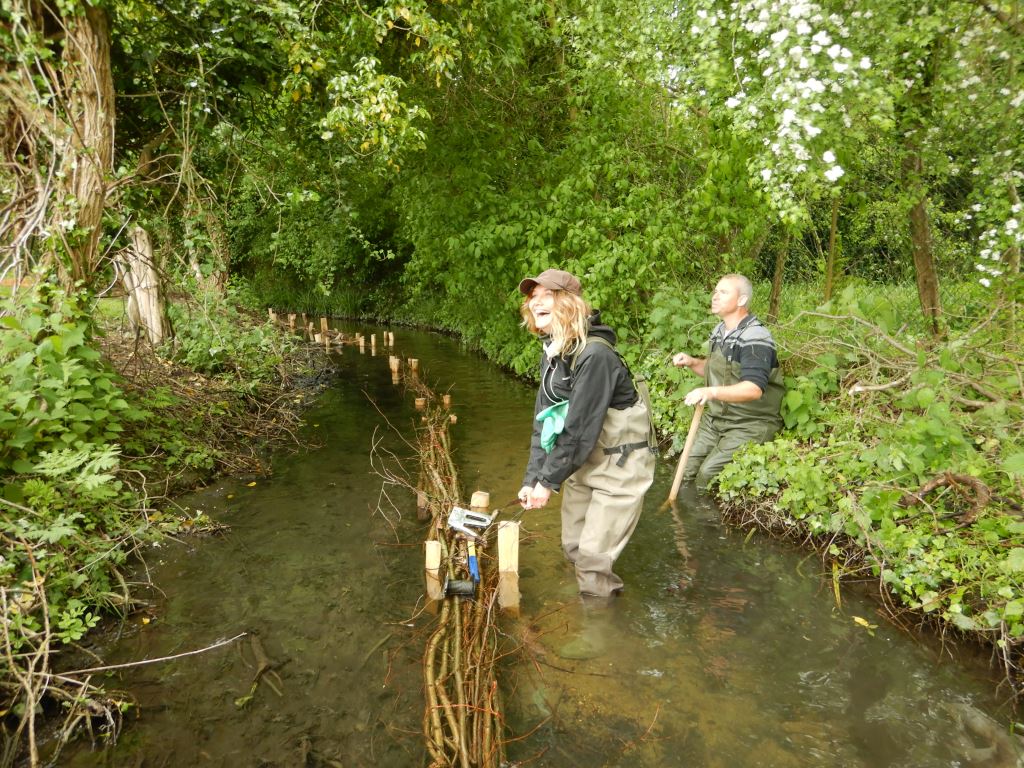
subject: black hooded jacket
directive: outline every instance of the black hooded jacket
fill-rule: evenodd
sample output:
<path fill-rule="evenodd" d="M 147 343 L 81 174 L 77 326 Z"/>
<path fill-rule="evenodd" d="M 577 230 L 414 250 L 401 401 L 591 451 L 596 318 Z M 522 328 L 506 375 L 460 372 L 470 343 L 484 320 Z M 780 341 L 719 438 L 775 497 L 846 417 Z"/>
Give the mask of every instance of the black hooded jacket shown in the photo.
<path fill-rule="evenodd" d="M 584 464 L 598 442 L 607 409 L 612 408 L 620 410 L 633 406 L 639 397 L 626 367 L 613 349 L 599 342 L 588 342 L 577 355 L 560 355 L 550 359 L 543 351 L 540 364 L 541 381 L 536 400 L 534 416 L 555 403 L 568 400 L 569 404 L 563 431 L 558 436 L 550 453 L 545 453 L 541 445 L 541 424 L 534 419 L 530 456 L 523 484 L 531 487 L 538 483 L 557 491 L 563 482 Z M 614 346 L 617 336 L 609 326 L 601 324 L 598 310 L 589 319 L 588 337 L 600 336 Z"/>

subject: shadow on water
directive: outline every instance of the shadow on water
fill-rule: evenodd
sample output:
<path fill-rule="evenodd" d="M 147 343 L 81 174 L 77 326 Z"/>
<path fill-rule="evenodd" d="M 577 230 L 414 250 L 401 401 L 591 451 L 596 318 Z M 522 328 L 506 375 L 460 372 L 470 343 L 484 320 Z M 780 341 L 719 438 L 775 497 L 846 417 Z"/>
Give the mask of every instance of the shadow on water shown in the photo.
<path fill-rule="evenodd" d="M 919 642 L 879 620 L 869 596 L 844 593 L 841 608 L 803 553 L 756 535 L 750 539 L 721 525 L 715 506 L 686 488 L 676 510 L 657 511 L 671 481 L 672 461 L 663 461 L 638 528 L 618 567 L 628 586 L 623 597 L 602 605 L 580 601 L 571 569 L 560 557 L 557 509 L 526 513 L 521 553 L 522 616 L 500 622 L 510 654 L 501 670 L 509 729 L 519 738 L 508 746 L 510 759 L 534 766 L 852 767 L 1009 766 L 1018 764 L 1006 726 L 1011 714 L 1000 706 L 984 660 L 969 656 L 954 661 L 931 642 Z M 168 544 L 147 554 L 149 576 L 159 588 L 150 610 L 95 644 L 107 663 L 160 657 L 199 648 L 244 631 L 258 634 L 228 648 L 122 672 L 105 685 L 128 690 L 139 704 L 115 749 L 69 749 L 60 761 L 66 766 L 425 766 L 420 730 L 423 708 L 420 661 L 432 617 L 420 611 L 423 531 L 408 491 L 383 484 L 370 459 L 371 444 L 405 459 L 417 414 L 390 379 L 385 349 L 376 358 L 348 349 L 339 357 L 337 381 L 306 417 L 310 451 L 276 458 L 273 478 L 224 482 L 181 501 L 231 525 L 225 537 Z M 528 445 L 533 392 L 449 339 L 405 330 L 397 334 L 399 355 L 419 358 L 428 384 L 454 396 L 454 443 L 464 491 L 489 490 L 495 507 L 516 496 Z M 254 686 L 261 660 L 274 666 Z"/>

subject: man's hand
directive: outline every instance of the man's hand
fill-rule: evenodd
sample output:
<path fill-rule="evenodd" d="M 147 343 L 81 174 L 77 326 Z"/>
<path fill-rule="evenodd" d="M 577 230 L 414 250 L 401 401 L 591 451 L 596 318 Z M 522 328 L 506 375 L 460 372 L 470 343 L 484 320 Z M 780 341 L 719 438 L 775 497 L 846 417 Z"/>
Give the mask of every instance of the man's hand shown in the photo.
<path fill-rule="evenodd" d="M 695 363 L 696 359 L 684 352 L 679 352 L 674 355 L 672 359 L 673 364 L 677 367 L 691 367 Z"/>
<path fill-rule="evenodd" d="M 525 510 L 530 508 L 530 495 L 532 488 L 531 486 L 525 485 L 520 490 L 517 495 L 519 501 Z"/>
<path fill-rule="evenodd" d="M 692 406 L 699 404 L 704 405 L 710 401 L 717 398 L 717 387 L 698 387 L 688 393 L 684 400 L 685 405 Z"/>

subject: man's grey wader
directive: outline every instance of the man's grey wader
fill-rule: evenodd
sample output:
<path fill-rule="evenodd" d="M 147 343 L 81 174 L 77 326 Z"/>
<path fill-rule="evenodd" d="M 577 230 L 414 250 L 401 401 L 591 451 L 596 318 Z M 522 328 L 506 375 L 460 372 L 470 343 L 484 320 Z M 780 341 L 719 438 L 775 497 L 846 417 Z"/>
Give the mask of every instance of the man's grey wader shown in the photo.
<path fill-rule="evenodd" d="M 683 480 L 696 480 L 697 487 L 705 488 L 731 460 L 735 452 L 746 443 L 763 443 L 772 440 L 782 426 L 780 410 L 784 389 L 783 376 L 776 366 L 770 373 L 767 388 L 759 399 L 743 403 L 728 403 L 712 400 L 708 403 L 684 471 Z M 740 382 L 740 364 L 727 359 L 720 346 L 710 352 L 705 365 L 705 386 L 725 387 Z"/>
<path fill-rule="evenodd" d="M 580 593 L 608 596 L 623 587 L 623 581 L 611 568 L 626 545 L 640 517 L 645 493 L 653 481 L 655 460 L 655 447 L 645 383 L 633 378 L 639 400 L 627 409 L 608 408 L 598 442 L 584 464 L 563 483 L 561 511 L 563 552 L 574 564 Z M 615 348 L 603 339 L 592 335 L 587 340 Z"/>

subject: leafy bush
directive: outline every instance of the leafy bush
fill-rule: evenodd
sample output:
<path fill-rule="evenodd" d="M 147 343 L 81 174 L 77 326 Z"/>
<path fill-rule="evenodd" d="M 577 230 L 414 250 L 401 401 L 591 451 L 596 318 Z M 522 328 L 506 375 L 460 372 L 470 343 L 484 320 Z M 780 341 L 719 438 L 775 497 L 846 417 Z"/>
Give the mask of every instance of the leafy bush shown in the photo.
<path fill-rule="evenodd" d="M 61 293 L 54 293 L 46 303 L 40 297 L 4 300 L 0 322 L 6 330 L 0 336 L 0 475 L 31 472 L 38 457 L 45 452 L 72 450 L 88 451 L 116 440 L 126 421 L 140 418 L 143 414 L 127 402 L 117 384 L 113 373 L 103 363 L 97 350 L 90 345 L 91 328 L 87 313 L 75 302 L 66 301 Z"/>
<path fill-rule="evenodd" d="M 242 392 L 253 392 L 260 384 L 272 380 L 284 358 L 291 339 L 268 325 L 254 325 L 231 305 L 213 297 L 200 296 L 201 302 L 171 305 L 170 312 L 176 332 L 175 338 L 167 343 L 163 351 L 172 359 L 200 373 L 229 379 Z"/>

